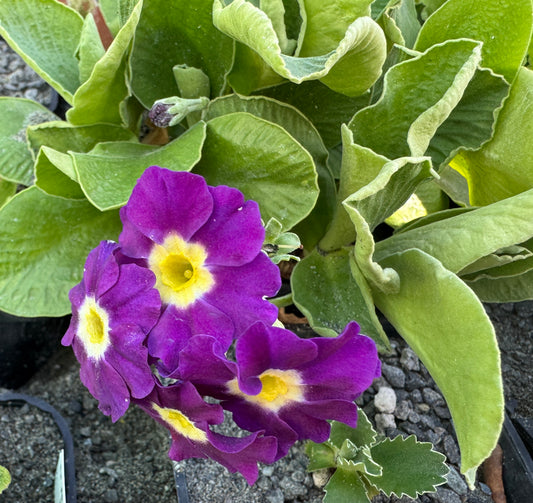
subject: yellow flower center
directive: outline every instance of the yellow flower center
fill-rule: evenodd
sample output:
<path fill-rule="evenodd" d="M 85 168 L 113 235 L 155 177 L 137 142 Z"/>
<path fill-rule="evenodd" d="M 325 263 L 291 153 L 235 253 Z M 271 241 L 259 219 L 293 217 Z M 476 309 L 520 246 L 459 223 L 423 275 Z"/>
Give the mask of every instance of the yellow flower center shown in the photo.
<path fill-rule="evenodd" d="M 161 418 L 179 434 L 194 441 L 202 442 L 206 442 L 208 441 L 206 432 L 196 427 L 184 414 L 177 410 L 173 409 L 159 407 L 155 402 L 153 405 L 154 410 L 158 413 Z"/>
<path fill-rule="evenodd" d="M 104 340 L 105 335 L 104 330 L 104 323 L 101 316 L 98 312 L 94 307 L 90 307 L 86 317 L 87 331 L 89 335 L 89 340 L 91 344 L 101 344 Z"/>
<path fill-rule="evenodd" d="M 239 387 L 237 378 L 227 383 L 230 393 L 244 397 L 248 401 L 257 405 L 275 412 L 291 402 L 296 401 L 303 401 L 304 397 L 302 387 L 302 381 L 298 372 L 294 370 L 289 370 L 269 369 L 261 374 L 259 378 L 262 384 L 262 388 L 260 393 L 256 395 L 250 395 L 243 393 Z"/>
<path fill-rule="evenodd" d="M 89 358 L 100 359 L 104 354 L 110 344 L 109 329 L 109 315 L 93 298 L 87 297 L 81 307 L 78 314 L 79 318 L 77 334 Z"/>
<path fill-rule="evenodd" d="M 179 308 L 187 307 L 211 289 L 215 280 L 205 265 L 207 253 L 203 246 L 195 243 L 188 243 L 176 234 L 170 234 L 161 245 L 155 244 L 148 258 L 149 266 L 156 276 L 156 287 L 159 291 L 163 302 L 167 304 L 172 304 Z"/>

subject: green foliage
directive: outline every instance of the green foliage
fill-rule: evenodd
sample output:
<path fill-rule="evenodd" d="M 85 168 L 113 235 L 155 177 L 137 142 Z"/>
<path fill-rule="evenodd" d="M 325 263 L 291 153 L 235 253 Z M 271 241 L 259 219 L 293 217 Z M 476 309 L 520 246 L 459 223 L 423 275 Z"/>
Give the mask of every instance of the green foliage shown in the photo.
<path fill-rule="evenodd" d="M 388 496 L 395 495 L 399 497 L 406 496 L 413 498 L 426 492 L 434 492 L 437 486 L 446 482 L 445 476 L 448 471 L 443 455 L 433 450 L 431 444 L 418 442 L 413 435 L 405 439 L 400 436 L 393 439 L 378 439 L 377 435 L 365 414 L 359 409 L 357 429 L 352 428 L 336 421 L 332 422 L 330 439 L 322 444 L 308 442 L 306 451 L 310 458 L 308 469 L 312 471 L 324 469 L 334 470 L 325 488 L 326 494 L 324 502 L 368 503 L 374 495 L 381 491 Z"/>
<path fill-rule="evenodd" d="M 415 0 L 299 0 L 231 1 L 101 0 L 100 6 L 114 41 L 104 50 L 92 14 L 85 16 L 55 0 L 1 0 L 0 35 L 73 106 L 63 122 L 38 104 L 22 99 L 0 97 L 0 309 L 20 316 L 61 315 L 69 311 L 67 291 L 79 281 L 86 254 L 102 239 L 116 239 L 119 227 L 118 213 L 144 169 L 153 164 L 202 174 L 211 185 L 232 184 L 258 203 L 267 228 L 266 248 L 275 262 L 293 257 L 287 253 L 303 244 L 303 256 L 291 278 L 292 293 L 276 302 L 285 304 L 291 296 L 318 333 L 334 337 L 354 318 L 384 351 L 389 343 L 375 312 L 376 305 L 422 359 L 441 388 L 451 410 L 461 449 L 463 471 L 472 482 L 476 467 L 489 455 L 501 430 L 503 405 L 498 349 L 492 327 L 478 299 L 495 302 L 533 299 L 533 224 L 533 165 L 526 147 L 532 135 L 533 72 L 527 66 L 533 22 L 531 1 Z M 313 448 L 314 468 L 337 468 L 326 491 L 326 501 L 366 501 L 378 483 L 389 493 L 412 495 L 435 487 L 429 476 L 415 484 L 409 477 L 413 464 L 403 463 L 404 486 L 380 454 L 397 455 L 436 459 L 412 440 L 377 443 L 362 418 L 357 433 L 336 425 L 329 444 Z M 155 101 L 173 97 L 199 99 L 206 105 L 168 129 L 153 128 L 146 113 Z M 393 235 L 381 233 L 388 223 L 396 229 Z M 465 208 L 449 208 L 450 199 Z"/>
<path fill-rule="evenodd" d="M 4 467 L 0 465 L 0 493 L 1 493 L 10 485 L 11 481 L 11 477 L 9 471 Z"/>

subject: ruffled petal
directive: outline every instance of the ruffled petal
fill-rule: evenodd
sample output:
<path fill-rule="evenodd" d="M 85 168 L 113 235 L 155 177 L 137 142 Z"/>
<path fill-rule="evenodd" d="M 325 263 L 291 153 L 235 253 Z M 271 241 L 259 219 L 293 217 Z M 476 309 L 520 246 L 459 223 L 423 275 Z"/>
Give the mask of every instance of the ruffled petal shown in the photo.
<path fill-rule="evenodd" d="M 125 227 L 119 238 L 119 242 L 124 249 L 125 253 L 133 257 L 144 256 L 145 251 L 146 237 L 156 243 L 162 243 L 169 233 L 177 233 L 183 239 L 187 241 L 203 226 L 213 211 L 213 199 L 207 187 L 205 180 L 201 176 L 186 172 L 177 172 L 153 166 L 145 170 L 135 187 L 127 204 L 123 208 L 120 215 Z M 138 248 L 142 255 L 138 255 Z"/>
<path fill-rule="evenodd" d="M 209 219 L 191 240 L 203 244 L 209 251 L 206 265 L 240 266 L 252 261 L 261 250 L 265 234 L 258 205 L 255 201 L 244 202 L 244 196 L 239 190 L 225 186 L 209 187 L 214 201 L 213 211 Z"/>

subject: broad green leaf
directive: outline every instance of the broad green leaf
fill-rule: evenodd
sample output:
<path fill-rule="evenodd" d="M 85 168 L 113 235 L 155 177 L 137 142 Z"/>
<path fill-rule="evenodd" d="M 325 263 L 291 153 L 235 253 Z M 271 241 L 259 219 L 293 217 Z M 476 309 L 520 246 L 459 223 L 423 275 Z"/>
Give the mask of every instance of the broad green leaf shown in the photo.
<path fill-rule="evenodd" d="M 309 463 L 307 469 L 310 472 L 327 468 L 332 468 L 336 466 L 336 449 L 328 442 L 318 444 L 309 440 L 306 445 L 306 453 L 309 458 Z"/>
<path fill-rule="evenodd" d="M 370 15 L 370 5 L 373 0 L 300 0 L 304 11 L 305 29 L 301 29 L 299 44 L 296 55 L 302 57 L 320 56 L 336 49 L 339 43 L 343 38 L 350 24 L 358 18 Z"/>
<path fill-rule="evenodd" d="M 179 64 L 201 69 L 210 79 L 212 96 L 222 95 L 226 87 L 226 74 L 230 70 L 233 59 L 233 41 L 214 27 L 212 19 L 212 0 L 175 0 L 171 2 L 167 0 L 144 0 L 143 8 L 135 36 L 130 62 L 132 77 L 131 83 L 134 94 L 146 108 L 151 108 L 155 100 L 176 95 L 177 88 L 172 69 L 174 65 Z"/>
<path fill-rule="evenodd" d="M 11 481 L 11 477 L 9 472 L 4 466 L 0 465 L 0 493 L 2 492 L 10 485 Z"/>
<path fill-rule="evenodd" d="M 55 0 L 1 0 L 0 5 L 0 34 L 23 59 L 32 68 L 45 80 L 58 91 L 68 103 L 72 103 L 73 96 L 79 85 L 79 77 L 78 62 L 75 55 L 80 39 L 83 23 L 81 16 L 74 10 Z"/>
<path fill-rule="evenodd" d="M 461 270 L 458 274 L 462 279 L 475 279 L 476 273 L 481 274 L 488 270 L 498 270 L 497 276 L 506 276 L 524 273 L 523 264 L 518 264 L 518 269 L 508 268 L 508 264 L 528 259 L 533 256 L 531 249 L 531 240 L 524 244 L 524 246 L 518 245 L 505 248 L 498 250 L 491 254 L 478 260 Z M 493 275 L 489 271 L 488 275 Z"/>
<path fill-rule="evenodd" d="M 292 54 L 296 46 L 296 40 L 288 39 L 285 24 L 285 8 L 283 4 L 283 0 L 260 0 L 260 8 L 270 19 L 279 41 L 281 50 L 285 54 Z"/>
<path fill-rule="evenodd" d="M 337 447 L 340 448 L 347 438 L 357 446 L 361 447 L 366 445 L 370 446 L 376 441 L 377 434 L 364 412 L 359 407 L 358 412 L 357 428 L 352 428 L 349 426 L 333 420 L 331 427 L 330 442 Z"/>
<path fill-rule="evenodd" d="M 304 115 L 292 106 L 264 97 L 243 97 L 233 94 L 214 100 L 210 105 L 204 120 L 235 112 L 247 112 L 273 123 L 280 125 L 310 153 L 313 158 L 318 176 L 319 194 L 317 202 L 311 214 L 294 229 L 307 249 L 312 249 L 323 235 L 333 216 L 336 193 L 335 183 L 327 163 L 328 153 L 319 134 L 314 127 Z"/>
<path fill-rule="evenodd" d="M 305 81 L 298 85 L 289 83 L 267 89 L 261 91 L 262 94 L 290 104 L 307 116 L 318 130 L 327 148 L 333 148 L 341 142 L 341 125 L 348 122 L 356 112 L 370 104 L 370 92 L 366 93 L 358 97 L 352 98 L 333 91 L 319 81 Z"/>
<path fill-rule="evenodd" d="M 424 51 L 434 45 L 451 39 L 468 38 L 483 42 L 482 51 L 482 66 L 490 68 L 497 73 L 501 74 L 511 83 L 526 54 L 530 39 L 533 20 L 532 5 L 531 0 L 449 0 L 426 20 L 420 32 L 415 45 L 415 50 Z"/>
<path fill-rule="evenodd" d="M 107 24 L 113 34 L 116 35 L 122 26 L 126 23 L 130 16 L 138 1 L 139 0 L 99 0 L 99 5 Z"/>
<path fill-rule="evenodd" d="M 405 203 L 421 181 L 432 175 L 431 164 L 428 158 L 420 157 L 407 157 L 391 160 L 368 149 L 354 144 L 352 133 L 347 127 L 343 125 L 343 151 L 337 207 L 334 219 L 326 235 L 320 242 L 320 247 L 327 251 L 351 244 L 355 239 L 356 233 L 347 205 L 357 209 L 371 231 Z"/>
<path fill-rule="evenodd" d="M 442 211 L 449 208 L 449 200 L 446 195 L 435 182 L 435 180 L 428 180 L 421 183 L 405 204 L 384 221 L 393 228 L 398 228 L 403 226 L 409 222 L 435 212 Z"/>
<path fill-rule="evenodd" d="M 77 53 L 79 60 L 79 68 L 80 82 L 83 83 L 88 80 L 97 61 L 105 54 L 105 50 L 102 44 L 100 36 L 92 13 L 89 13 L 85 18 L 83 28 L 81 34 L 80 41 Z"/>
<path fill-rule="evenodd" d="M 381 29 L 370 17 L 360 17 L 350 24 L 343 37 L 334 50 L 322 55 L 301 58 L 282 54 L 278 38 L 271 21 L 266 14 L 251 3 L 244 0 L 235 0 L 225 7 L 221 0 L 215 0 L 213 7 L 213 23 L 219 30 L 257 52 L 266 63 L 279 75 L 295 83 L 300 83 L 307 80 L 321 79 L 329 87 L 338 92 L 351 96 L 360 95 L 372 86 L 381 73 L 381 66 L 385 59 L 385 39 Z"/>
<path fill-rule="evenodd" d="M 447 219 L 476 209 L 472 207 L 461 207 L 459 208 L 455 208 L 447 209 L 434 213 L 429 214 L 414 221 L 409 222 L 399 229 L 395 229 L 395 234 L 401 233 L 435 222 Z"/>
<path fill-rule="evenodd" d="M 496 303 L 518 302 L 526 300 L 533 300 L 533 269 L 530 269 L 519 275 L 499 277 L 483 277 L 470 281 L 465 279 L 465 282 L 483 302 L 498 302 Z"/>
<path fill-rule="evenodd" d="M 324 503 L 369 503 L 370 499 L 367 494 L 365 487 L 359 476 L 351 471 L 349 466 L 340 464 L 325 487 L 326 494 L 323 500 Z"/>
<path fill-rule="evenodd" d="M 32 187 L 16 195 L 0 210 L 0 310 L 19 316 L 61 316 L 70 312 L 69 291 L 81 278 L 87 253 L 103 239 L 117 239 L 121 228 L 118 211 L 101 213 L 86 201 L 76 201 L 49 196 L 36 187 Z M 28 229 L 32 229 L 31 239 L 28 239 Z"/>
<path fill-rule="evenodd" d="M 441 167 L 439 171 L 439 179 L 435 182 L 448 196 L 456 204 L 461 207 L 470 207 L 468 183 L 465 177 L 462 176 L 459 172 L 455 170 L 448 164 L 448 165 Z"/>
<path fill-rule="evenodd" d="M 397 294 L 385 295 L 377 289 L 373 290 L 376 305 L 420 358 L 429 371 L 445 397 L 452 416 L 461 452 L 461 471 L 472 482 L 475 470 L 492 451 L 498 440 L 503 420 L 504 406 L 499 351 L 493 327 L 481 303 L 472 291 L 454 274 L 448 270 L 436 259 L 416 248 L 391 256 L 381 262 L 382 266 L 393 268 L 400 277 L 400 289 Z M 418 468 L 424 464 L 417 460 Z"/>
<path fill-rule="evenodd" d="M 399 497 L 406 496 L 414 499 L 420 494 L 427 492 L 435 492 L 437 486 L 444 484 L 446 480 L 445 476 L 448 472 L 448 468 L 445 463 L 445 456 L 433 450 L 431 443 L 423 442 L 417 442 L 415 436 L 410 436 L 404 439 L 399 435 L 392 440 L 387 438 L 371 447 L 372 457 L 383 469 L 382 475 L 376 477 L 368 474 L 368 480 L 388 496 L 395 495 Z"/>
<path fill-rule="evenodd" d="M 430 143 L 426 154 L 432 157 L 435 168 L 440 172 L 458 151 L 465 149 L 469 151 L 478 149 L 484 143 L 491 139 L 494 132 L 495 118 L 509 92 L 509 86 L 502 77 L 493 74 L 491 70 L 477 70 L 457 105 L 446 120 L 440 125 Z"/>
<path fill-rule="evenodd" d="M 533 214 L 533 189 L 519 195 L 442 220 L 396 234 L 376 244 L 375 260 L 379 262 L 387 256 L 413 248 L 418 248 L 439 260 L 448 270 L 457 273 L 473 262 L 502 248 L 526 241 L 533 236 L 533 221 L 526 216 Z"/>
<path fill-rule="evenodd" d="M 11 182 L 29 185 L 33 182 L 33 156 L 27 145 L 26 130 L 28 126 L 55 119 L 55 115 L 43 106 L 34 101 L 20 98 L 0 97 L 0 115 L 2 119 L 0 126 L 0 177 Z"/>
<path fill-rule="evenodd" d="M 0 208 L 15 195 L 17 186 L 15 183 L 0 178 Z"/>
<path fill-rule="evenodd" d="M 124 122 L 121 113 L 121 104 L 130 93 L 126 79 L 127 57 L 139 18 L 143 1 L 139 1 L 127 22 L 120 30 L 103 57 L 96 63 L 89 79 L 80 86 L 73 97 L 73 107 L 67 111 L 67 118 L 70 123 L 80 125 L 84 124 L 103 123 L 121 124 Z"/>
<path fill-rule="evenodd" d="M 205 138 L 205 123 L 200 122 L 181 136 L 161 148 L 142 144 L 127 142 L 118 142 L 99 145 L 89 153 L 69 153 L 74 161 L 80 184 L 87 197 L 98 209 L 105 210 L 120 207 L 126 203 L 137 180 L 148 167 L 154 165 L 177 171 L 190 171 L 200 158 L 202 146 Z"/>
<path fill-rule="evenodd" d="M 356 113 L 349 125 L 354 135 L 354 142 L 392 159 L 410 155 L 417 157 L 424 155 L 437 129 L 448 117 L 460 100 L 465 90 L 475 73 L 480 59 L 480 43 L 467 40 L 456 40 L 432 47 L 426 52 L 394 66 L 385 74 L 383 94 L 375 104 Z"/>
<path fill-rule="evenodd" d="M 47 147 L 42 147 L 37 156 L 35 165 L 36 179 L 35 185 L 48 194 L 54 196 L 63 197 L 69 199 L 86 199 L 79 185 L 71 156 Z"/>
<path fill-rule="evenodd" d="M 364 446 L 359 448 L 352 443 L 350 439 L 346 439 L 339 453 L 338 465 L 343 466 L 355 474 L 361 473 L 365 475 L 380 476 L 382 472 L 381 466 L 372 459 L 371 451 L 369 446 Z"/>
<path fill-rule="evenodd" d="M 343 331 L 349 322 L 355 320 L 360 325 L 362 333 L 373 338 L 381 349 L 387 349 L 389 345 L 388 339 L 376 315 L 370 289 L 355 263 L 350 260 L 350 254 L 346 249 L 323 256 L 315 250 L 297 264 L 291 276 L 291 285 L 294 303 L 305 315 L 314 331 L 324 336 L 335 336 Z"/>
<path fill-rule="evenodd" d="M 389 41 L 409 48 L 413 47 L 420 28 L 420 24 L 418 20 L 414 0 L 392 0 L 388 4 L 377 19 L 378 24 L 383 27 L 385 33 Z"/>
<path fill-rule="evenodd" d="M 312 157 L 295 139 L 280 126 L 245 112 L 238 112 L 211 119 L 207 124 L 207 137 L 203 148 L 201 160 L 193 171 L 204 176 L 210 185 L 226 184 L 237 188 L 242 191 L 247 199 L 252 199 L 258 202 L 263 220 L 267 221 L 273 217 L 282 223 L 284 230 L 288 230 L 307 216 L 315 206 L 318 195 L 317 175 Z"/>
<path fill-rule="evenodd" d="M 38 151 L 41 146 L 46 146 L 63 153 L 68 151 L 83 152 L 87 152 L 100 142 L 119 141 L 136 141 L 137 139 L 133 132 L 129 130 L 119 126 L 111 124 L 93 124 L 82 126 L 74 126 L 64 121 L 52 121 L 28 127 L 27 133 L 29 144 L 34 151 Z"/>
<path fill-rule="evenodd" d="M 533 162 L 526 147 L 530 142 L 533 135 L 533 71 L 523 67 L 518 73 L 511 89 L 510 94 L 498 116 L 495 128 L 494 137 L 479 150 L 473 152 L 467 151 L 461 151 L 452 161 L 450 165 L 468 180 L 470 203 L 474 205 L 486 205 L 519 193 L 533 187 Z"/>

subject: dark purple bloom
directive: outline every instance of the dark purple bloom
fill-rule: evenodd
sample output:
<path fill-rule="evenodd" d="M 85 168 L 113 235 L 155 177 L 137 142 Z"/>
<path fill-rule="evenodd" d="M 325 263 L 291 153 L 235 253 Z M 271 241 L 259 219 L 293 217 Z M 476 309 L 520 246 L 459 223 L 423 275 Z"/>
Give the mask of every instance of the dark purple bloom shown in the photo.
<path fill-rule="evenodd" d="M 175 320 L 183 320 L 193 334 L 214 334 L 227 349 L 231 341 L 258 319 L 272 325 L 277 316 L 277 309 L 264 297 L 275 295 L 281 283 L 278 269 L 261 250 L 264 238 L 264 232 L 257 203 L 244 200 L 243 194 L 236 189 L 225 186 L 210 187 L 201 176 L 186 172 L 176 172 L 154 166 L 147 169 L 140 178 L 128 202 L 120 213 L 124 228 L 119 240 L 125 254 L 135 259 L 139 259 L 156 275 L 156 285 L 165 308 L 160 321 L 165 330 L 154 329 L 149 345 L 156 351 L 152 356 L 163 359 L 171 353 L 179 353 L 181 342 L 173 346 L 171 341 L 182 340 L 180 327 L 175 328 L 179 335 L 170 334 Z M 159 339 L 162 333 L 167 333 L 168 344 L 163 345 Z"/>
<path fill-rule="evenodd" d="M 322 338 L 302 339 L 288 330 L 264 325 L 259 322 L 250 327 L 236 342 L 236 363 L 226 360 L 223 349 L 213 337 L 194 336 L 180 354 L 180 375 L 195 384 L 201 393 L 210 395 L 222 400 L 222 407 L 233 412 L 234 421 L 241 427 L 250 431 L 264 430 L 266 435 L 274 435 L 278 440 L 278 450 L 277 459 L 284 456 L 296 440 L 310 439 L 321 444 L 329 437 L 330 427 L 328 420 L 338 420 L 355 428 L 357 417 L 357 408 L 354 401 L 380 374 L 380 365 L 375 344 L 370 338 L 359 334 L 359 327 L 355 322 L 349 323 L 343 333 L 335 338 Z"/>
<path fill-rule="evenodd" d="M 154 288 L 155 277 L 151 271 L 133 264 L 121 264 L 119 247 L 116 243 L 103 242 L 90 253 L 86 261 L 83 280 L 71 290 L 69 296 L 73 309 L 71 323 L 61 342 L 64 346 L 72 345 L 74 353 L 81 365 L 80 379 L 98 401 L 100 410 L 115 421 L 121 417 L 128 408 L 130 397 L 141 398 L 149 394 L 153 388 L 154 381 L 148 361 L 148 351 L 145 344 L 147 335 L 159 318 L 161 303 L 158 292 Z"/>
<path fill-rule="evenodd" d="M 224 421 L 223 409 L 217 404 L 209 404 L 205 402 L 191 383 L 185 382 L 166 387 L 157 385 L 149 396 L 135 402 L 146 412 L 170 431 L 172 439 L 169 457 L 176 461 L 191 458 L 212 458 L 232 472 L 240 472 L 251 485 L 255 482 L 258 476 L 257 462 L 272 463 L 276 454 L 277 448 L 276 438 L 263 436 L 263 432 L 256 432 L 244 437 L 229 437 L 211 431 L 209 426 L 220 424 Z"/>

